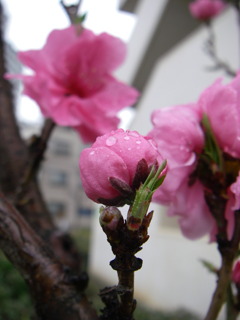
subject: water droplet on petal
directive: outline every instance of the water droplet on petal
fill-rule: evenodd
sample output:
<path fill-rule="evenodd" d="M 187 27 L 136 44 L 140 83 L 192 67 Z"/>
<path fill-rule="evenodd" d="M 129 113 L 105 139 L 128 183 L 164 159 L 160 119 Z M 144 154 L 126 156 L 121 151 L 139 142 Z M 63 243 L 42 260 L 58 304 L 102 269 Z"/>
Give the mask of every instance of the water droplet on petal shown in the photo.
<path fill-rule="evenodd" d="M 131 138 L 129 136 L 125 136 L 124 139 L 125 140 L 129 140 Z"/>
<path fill-rule="evenodd" d="M 135 137 L 139 137 L 139 134 L 135 131 L 131 131 L 130 130 L 129 135 Z"/>
<path fill-rule="evenodd" d="M 137 140 L 136 143 L 136 144 L 140 145 L 138 144 L 141 144 L 141 141 L 139 140 Z"/>
<path fill-rule="evenodd" d="M 90 154 L 90 155 L 94 155 L 95 153 L 95 151 L 91 151 Z"/>
<path fill-rule="evenodd" d="M 113 137 L 115 136 L 111 136 L 107 138 L 106 143 L 107 146 L 112 146 L 117 142 L 117 138 Z"/>
<path fill-rule="evenodd" d="M 130 151 L 132 149 L 130 147 L 126 150 Z"/>

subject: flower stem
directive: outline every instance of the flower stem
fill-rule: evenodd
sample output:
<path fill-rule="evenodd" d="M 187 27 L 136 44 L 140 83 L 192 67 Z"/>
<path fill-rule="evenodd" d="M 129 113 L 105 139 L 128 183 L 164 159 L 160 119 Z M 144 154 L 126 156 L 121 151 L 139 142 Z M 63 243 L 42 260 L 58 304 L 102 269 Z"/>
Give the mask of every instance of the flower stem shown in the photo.
<path fill-rule="evenodd" d="M 237 254 L 240 238 L 240 214 L 239 210 L 235 212 L 235 226 L 233 236 L 231 240 L 224 243 L 219 242 L 219 253 L 220 251 L 222 261 L 220 270 L 219 271 L 219 276 L 216 288 L 208 311 L 206 316 L 204 320 L 213 320 L 217 319 L 217 317 L 225 301 L 226 301 L 228 288 L 230 284 L 232 269 L 234 260 Z"/>
<path fill-rule="evenodd" d="M 122 320 L 133 320 L 133 315 L 136 305 L 136 301 L 134 298 L 134 272 L 140 269 L 142 265 L 142 259 L 135 257 L 136 253 L 141 250 L 142 245 L 148 240 L 148 229 L 152 216 L 152 212 L 144 216 L 141 226 L 135 231 L 130 230 L 128 227 L 127 221 L 122 218 L 124 217 L 118 218 L 118 223 L 114 224 L 114 229 L 112 224 L 102 223 L 101 225 L 103 230 L 107 236 L 108 241 L 110 244 L 115 257 L 115 259 L 110 262 L 112 268 L 117 271 L 118 277 L 118 285 L 113 287 L 102 290 L 101 297 L 106 306 L 103 312 L 101 319 L 106 319 L 106 315 L 111 315 L 111 319 Z M 114 212 L 112 208 L 110 212 Z M 110 210 L 108 208 L 104 210 Z"/>
<path fill-rule="evenodd" d="M 136 305 L 136 301 L 134 299 L 134 271 L 118 271 L 118 275 L 119 283 L 118 285 L 121 290 L 122 287 L 123 291 L 120 295 L 120 312 L 123 319 L 131 319 L 134 310 Z"/>
<path fill-rule="evenodd" d="M 217 319 L 217 317 L 222 307 L 222 306 L 226 299 L 226 292 L 229 284 L 231 271 L 232 271 L 232 267 L 234 256 L 231 260 L 230 258 L 224 255 L 222 257 L 222 263 L 219 275 L 218 283 L 211 302 L 208 312 L 204 320 L 213 320 Z"/>
<path fill-rule="evenodd" d="M 216 46 L 216 42 L 215 35 L 213 30 L 212 23 L 209 21 L 206 25 L 208 29 L 209 36 L 206 42 L 205 48 L 206 52 L 212 60 L 214 62 L 214 66 L 212 68 L 213 70 L 217 69 L 221 69 L 228 75 L 232 77 L 236 76 L 236 71 L 231 68 L 228 64 L 228 63 L 220 59 L 217 53 Z"/>

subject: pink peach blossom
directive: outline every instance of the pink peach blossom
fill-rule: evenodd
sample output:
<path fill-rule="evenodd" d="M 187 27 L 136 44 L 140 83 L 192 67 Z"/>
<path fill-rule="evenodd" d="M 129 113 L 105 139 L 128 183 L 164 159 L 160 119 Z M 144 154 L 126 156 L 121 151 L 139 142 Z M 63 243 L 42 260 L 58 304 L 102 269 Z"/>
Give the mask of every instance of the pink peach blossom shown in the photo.
<path fill-rule="evenodd" d="M 126 54 L 126 48 L 124 43 L 119 39 L 108 34 L 104 33 L 96 35 L 91 31 L 78 26 L 71 26 L 62 30 L 55 30 L 51 32 L 44 47 L 40 50 L 32 50 L 23 52 L 19 52 L 18 56 L 21 62 L 30 68 L 34 71 L 33 75 L 24 75 L 18 76 L 23 80 L 24 86 L 24 93 L 36 101 L 39 105 L 44 116 L 50 118 L 56 123 L 60 125 L 73 127 L 78 131 L 85 142 L 91 142 L 95 140 L 97 136 L 117 128 L 119 121 L 116 113 L 123 108 L 131 105 L 135 102 L 138 95 L 136 90 L 117 80 L 113 77 L 112 73 L 123 61 Z"/>
<path fill-rule="evenodd" d="M 215 227 L 215 222 L 208 208 L 204 198 L 204 189 L 202 185 L 198 180 L 193 185 L 189 185 L 188 180 L 186 180 L 180 187 L 169 207 L 168 212 L 169 216 L 179 216 L 179 224 L 182 231 L 183 235 L 190 239 L 194 240 L 207 234 L 211 234 Z"/>
<path fill-rule="evenodd" d="M 212 241 L 216 241 L 217 226 L 206 203 L 204 194 L 214 194 L 213 186 L 214 180 L 209 184 L 207 180 L 208 176 L 206 169 L 212 174 L 211 179 L 216 179 L 226 176 L 225 189 L 221 190 L 227 200 L 224 216 L 227 222 L 226 231 L 229 240 L 232 236 L 235 222 L 234 211 L 240 209 L 240 177 L 234 176 L 240 157 L 240 75 L 238 75 L 228 84 L 224 85 L 219 79 L 201 94 L 196 104 L 171 107 L 155 111 L 152 116 L 153 127 L 148 136 L 155 140 L 159 151 L 168 162 L 168 173 L 163 185 L 155 193 L 153 198 L 156 202 L 169 206 L 168 214 L 179 216 L 179 222 L 184 235 L 192 239 L 196 238 L 205 234 L 209 234 Z M 213 137 L 220 150 L 223 166 L 218 163 L 212 163 L 214 158 L 207 160 L 209 155 L 206 150 L 206 138 L 202 121 L 204 115 L 208 119 Z M 223 187 L 221 180 L 219 184 Z"/>
<path fill-rule="evenodd" d="M 138 164 L 140 160 L 145 159 L 148 166 L 152 165 L 158 160 L 160 164 L 163 160 L 156 147 L 149 138 L 145 138 L 135 131 L 126 131 L 119 129 L 97 138 L 94 144 L 89 148 L 83 150 L 80 156 L 80 173 L 83 186 L 86 193 L 89 198 L 96 202 L 101 202 L 100 199 L 112 199 L 120 196 L 119 191 L 114 188 L 110 182 L 111 177 L 122 181 L 123 183 L 131 188 Z"/>
<path fill-rule="evenodd" d="M 201 95 L 198 102 L 198 108 L 201 114 L 206 114 L 209 120 L 218 144 L 223 151 L 236 158 L 240 157 L 240 86 L 240 75 L 238 75 L 233 81 L 226 85 L 222 84 L 220 79 L 204 91 Z"/>
<path fill-rule="evenodd" d="M 200 125 L 201 118 L 196 105 L 191 104 L 189 105 L 182 105 L 165 108 L 153 112 L 152 117 L 154 128 L 149 132 L 148 136 L 156 142 L 159 151 L 168 162 L 168 173 L 162 186 L 157 190 L 153 196 L 153 200 L 161 204 L 168 205 L 168 214 L 171 216 L 178 216 L 181 229 L 184 235 L 191 239 L 195 239 L 209 233 L 210 235 L 214 228 L 215 224 L 204 199 L 204 189 L 202 185 L 198 180 L 190 184 L 190 176 L 196 168 L 198 156 L 202 151 L 204 146 L 204 135 Z"/>
<path fill-rule="evenodd" d="M 208 20 L 216 16 L 222 12 L 226 5 L 222 0 L 196 0 L 189 4 L 189 8 L 190 12 L 194 18 L 196 18 L 200 20 Z"/>
<path fill-rule="evenodd" d="M 183 182 L 195 168 L 197 158 L 196 154 L 202 151 L 204 143 L 204 137 L 200 125 L 200 117 L 194 105 L 180 105 L 176 106 L 157 110 L 152 114 L 152 121 L 154 128 L 147 135 L 156 142 L 158 149 L 161 154 L 168 162 L 168 173 L 162 186 L 155 193 L 153 198 L 158 201 L 166 204 L 170 203 Z"/>

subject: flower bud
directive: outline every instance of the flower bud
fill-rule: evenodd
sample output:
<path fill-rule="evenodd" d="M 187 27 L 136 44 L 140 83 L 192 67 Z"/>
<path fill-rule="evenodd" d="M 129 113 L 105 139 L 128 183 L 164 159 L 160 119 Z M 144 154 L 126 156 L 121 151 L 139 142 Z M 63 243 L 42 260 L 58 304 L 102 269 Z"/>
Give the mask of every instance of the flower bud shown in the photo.
<path fill-rule="evenodd" d="M 189 10 L 193 17 L 203 21 L 206 21 L 216 16 L 220 13 L 222 12 L 226 5 L 225 4 L 222 0 L 196 0 L 189 4 Z"/>
<path fill-rule="evenodd" d="M 144 137 L 135 131 L 125 131 L 120 129 L 97 138 L 96 142 L 91 147 L 83 150 L 80 157 L 80 173 L 84 190 L 89 198 L 96 202 L 109 206 L 113 205 L 118 206 L 132 203 L 134 199 L 136 189 L 145 181 L 149 173 L 149 168 L 154 165 L 157 160 L 160 164 L 163 160 L 152 140 Z"/>
<path fill-rule="evenodd" d="M 100 216 L 99 218 L 100 224 L 102 227 L 106 227 L 111 230 L 116 230 L 118 225 L 122 222 L 123 222 L 123 218 L 121 213 L 118 209 L 118 208 L 112 206 L 110 207 L 101 207 L 100 210 Z"/>

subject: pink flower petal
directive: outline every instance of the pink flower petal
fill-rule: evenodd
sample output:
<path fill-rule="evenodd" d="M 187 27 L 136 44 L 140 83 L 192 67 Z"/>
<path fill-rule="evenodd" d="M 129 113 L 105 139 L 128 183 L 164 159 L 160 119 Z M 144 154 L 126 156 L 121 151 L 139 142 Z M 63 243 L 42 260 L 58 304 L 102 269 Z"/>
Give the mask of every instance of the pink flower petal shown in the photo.
<path fill-rule="evenodd" d="M 196 239 L 210 233 L 213 228 L 214 228 L 215 224 L 214 220 L 210 213 L 205 201 L 204 197 L 203 188 L 200 182 L 196 182 L 193 186 L 188 186 L 187 183 L 183 184 L 179 189 L 174 200 L 169 208 L 169 215 L 175 215 L 179 216 L 179 223 L 182 231 L 185 236 L 190 239 Z"/>
<path fill-rule="evenodd" d="M 90 199 L 97 202 L 99 198 L 111 199 L 119 195 L 119 194 L 111 185 L 108 178 L 112 176 L 118 178 L 127 183 L 129 183 L 129 174 L 125 162 L 113 151 L 106 147 L 99 147 L 94 149 L 88 148 L 83 150 L 80 157 L 80 166 L 81 178 L 84 188 L 85 192 Z"/>
<path fill-rule="evenodd" d="M 43 114 L 51 119 L 59 125 L 70 126 L 74 127 L 79 133 L 84 135 L 84 141 L 94 141 L 98 134 L 106 133 L 110 129 L 116 129 L 119 122 L 117 119 L 117 112 L 123 108 L 132 105 L 136 100 L 138 96 L 138 92 L 134 89 L 116 80 L 111 73 L 117 67 L 122 63 L 126 53 L 126 46 L 121 40 L 105 33 L 96 36 L 92 31 L 85 29 L 80 26 L 72 26 L 63 30 L 55 30 L 51 32 L 44 47 L 40 50 L 31 50 L 19 53 L 19 59 L 36 73 L 31 76 L 21 76 L 24 84 L 24 93 L 36 101 L 39 105 Z"/>

